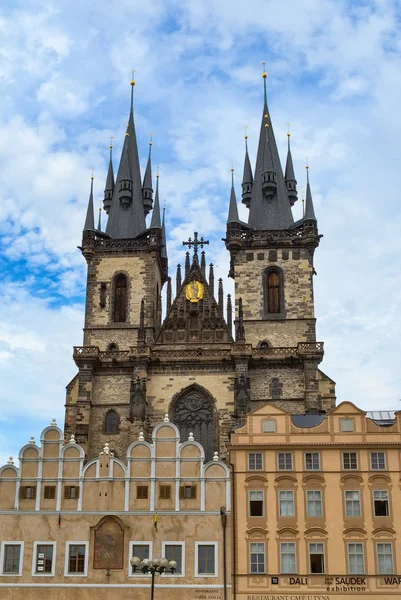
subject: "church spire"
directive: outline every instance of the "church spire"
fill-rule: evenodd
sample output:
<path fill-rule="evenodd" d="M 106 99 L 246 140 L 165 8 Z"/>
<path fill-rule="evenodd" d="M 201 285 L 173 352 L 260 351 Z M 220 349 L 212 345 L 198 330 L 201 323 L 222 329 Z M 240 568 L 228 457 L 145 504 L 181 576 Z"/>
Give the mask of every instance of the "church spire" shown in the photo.
<path fill-rule="evenodd" d="M 150 137 L 149 148 L 149 152 L 147 164 L 144 177 L 142 189 L 142 193 L 145 216 L 147 216 L 152 208 L 153 202 L 152 174 L 151 163 L 152 136 L 152 135 L 152 133 Z"/>
<path fill-rule="evenodd" d="M 160 213 L 159 190 L 159 174 L 157 171 L 156 180 L 156 187 L 155 198 L 154 209 L 153 209 L 151 221 L 150 228 L 157 228 L 161 229 Z"/>
<path fill-rule="evenodd" d="M 245 154 L 243 175 L 242 188 L 242 202 L 249 208 L 251 200 L 251 196 L 253 184 L 253 176 L 248 151 L 248 142 L 247 144 L 248 136 L 246 132 L 245 137 Z"/>
<path fill-rule="evenodd" d="M 249 219 L 249 224 L 258 230 L 279 229 L 285 229 L 294 224 L 286 185 L 283 175 L 279 156 L 267 103 L 267 93 L 266 84 L 267 74 L 264 70 L 262 77 L 264 81 L 264 104 L 256 164 L 251 196 Z"/>
<path fill-rule="evenodd" d="M 106 232 L 113 238 L 126 238 L 130 239 L 134 238 L 146 229 L 145 215 L 142 196 L 142 190 L 138 151 L 134 121 L 133 110 L 133 95 L 135 82 L 132 78 L 131 83 L 131 102 L 129 118 L 124 141 L 116 182 L 114 189 Z"/>
<path fill-rule="evenodd" d="M 104 197 L 103 206 L 106 214 L 109 214 L 115 185 L 114 174 L 112 159 L 112 147 L 113 149 L 112 143 L 113 137 L 110 137 L 110 154 L 108 171 L 106 180 L 106 184 L 104 192 Z"/>
<path fill-rule="evenodd" d="M 167 254 L 166 236 L 165 219 L 166 206 L 164 204 L 163 208 L 162 225 L 162 243 L 161 258 L 167 260 L 168 257 Z"/>
<path fill-rule="evenodd" d="M 307 176 L 306 197 L 305 202 L 305 206 L 304 221 L 311 220 L 317 221 L 314 210 L 311 192 L 309 180 L 309 168 L 308 163 L 306 167 Z"/>
<path fill-rule="evenodd" d="M 285 172 L 285 180 L 288 192 L 288 196 L 292 207 L 297 200 L 297 189 L 296 187 L 297 183 L 294 172 L 290 143 L 290 130 L 287 134 L 288 141 L 288 145 L 286 165 Z"/>
<path fill-rule="evenodd" d="M 234 185 L 234 169 L 232 168 L 231 170 L 232 178 L 231 193 L 230 198 L 229 211 L 228 216 L 227 223 L 234 222 L 239 222 L 238 208 L 237 205 L 235 192 Z"/>
<path fill-rule="evenodd" d="M 95 229 L 94 222 L 94 213 L 93 190 L 93 182 L 94 178 L 93 176 L 93 172 L 92 170 L 91 183 L 90 192 L 88 204 L 86 217 L 85 221 L 84 230 L 93 230 Z"/>

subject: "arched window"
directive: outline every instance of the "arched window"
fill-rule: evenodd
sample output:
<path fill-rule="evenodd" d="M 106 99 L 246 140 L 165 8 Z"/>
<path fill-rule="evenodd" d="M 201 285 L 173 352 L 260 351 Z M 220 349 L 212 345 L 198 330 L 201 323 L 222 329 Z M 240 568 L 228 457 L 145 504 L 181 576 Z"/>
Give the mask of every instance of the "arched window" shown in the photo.
<path fill-rule="evenodd" d="M 127 280 L 126 276 L 121 274 L 116 278 L 115 283 L 114 311 L 114 322 L 125 322 L 127 314 Z"/>
<path fill-rule="evenodd" d="M 114 353 L 118 351 L 118 347 L 117 344 L 113 343 L 111 343 L 110 345 L 109 343 L 108 349 L 107 347 L 108 352 L 112 352 Z"/>
<path fill-rule="evenodd" d="M 264 273 L 263 279 L 264 289 L 264 311 L 267 318 L 270 316 L 273 317 L 276 315 L 284 315 L 284 299 L 283 276 L 280 268 L 269 268 Z"/>
<path fill-rule="evenodd" d="M 119 426 L 119 422 L 118 415 L 115 410 L 111 410 L 107 413 L 105 421 L 105 433 L 118 433 Z"/>
<path fill-rule="evenodd" d="M 274 378 L 273 377 L 271 386 L 272 390 L 272 399 L 275 399 L 280 398 L 280 383 L 278 378 Z"/>

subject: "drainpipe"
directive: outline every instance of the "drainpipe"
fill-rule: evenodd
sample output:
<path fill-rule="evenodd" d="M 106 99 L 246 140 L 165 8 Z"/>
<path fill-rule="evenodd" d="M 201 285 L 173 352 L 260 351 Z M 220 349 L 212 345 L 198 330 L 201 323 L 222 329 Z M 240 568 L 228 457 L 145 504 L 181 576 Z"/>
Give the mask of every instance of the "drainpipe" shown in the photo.
<path fill-rule="evenodd" d="M 232 578 L 233 600 L 236 600 L 236 585 L 237 581 L 236 564 L 237 559 L 236 532 L 236 497 L 235 474 L 235 467 L 233 463 L 228 463 L 231 469 L 231 477 L 232 481 L 231 490 L 231 497 L 232 531 Z"/>
<path fill-rule="evenodd" d="M 224 594 L 224 600 L 227 600 L 227 579 L 226 556 L 226 530 L 227 520 L 226 509 L 223 505 L 220 509 L 221 520 L 223 531 L 223 572 Z"/>

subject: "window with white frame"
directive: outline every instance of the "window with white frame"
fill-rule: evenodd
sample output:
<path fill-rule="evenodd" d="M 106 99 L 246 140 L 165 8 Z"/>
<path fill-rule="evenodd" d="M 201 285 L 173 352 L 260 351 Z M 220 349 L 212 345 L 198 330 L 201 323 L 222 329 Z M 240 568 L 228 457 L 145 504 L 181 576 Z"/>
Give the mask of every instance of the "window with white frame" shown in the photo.
<path fill-rule="evenodd" d="M 320 453 L 316 452 L 308 452 L 306 453 L 305 454 L 305 469 L 308 470 L 320 470 Z"/>
<path fill-rule="evenodd" d="M 281 470 L 292 470 L 293 468 L 293 457 L 292 453 L 278 453 L 277 457 L 278 463 L 278 469 Z"/>
<path fill-rule="evenodd" d="M 263 468 L 263 454 L 259 452 L 255 453 L 249 453 L 248 456 L 248 469 L 251 470 L 262 470 Z"/>
<path fill-rule="evenodd" d="M 371 469 L 374 470 L 386 470 L 386 457 L 385 452 L 371 452 L 370 455 Z"/>
<path fill-rule="evenodd" d="M 218 577 L 218 546 L 217 542 L 195 542 L 195 577 Z"/>
<path fill-rule="evenodd" d="M 295 515 L 294 500 L 294 492 L 291 490 L 279 490 L 279 513 L 280 517 L 292 517 Z"/>
<path fill-rule="evenodd" d="M 347 490 L 344 492 L 345 496 L 345 517 L 360 517 L 361 513 L 360 490 Z"/>
<path fill-rule="evenodd" d="M 373 490 L 374 516 L 378 517 L 389 516 L 390 513 L 389 508 L 389 495 L 387 490 Z"/>
<path fill-rule="evenodd" d="M 264 494 L 263 490 L 249 490 L 249 516 L 254 517 L 260 516 L 264 516 Z"/>
<path fill-rule="evenodd" d="M 346 470 L 357 470 L 358 468 L 358 456 L 356 452 L 344 452 L 342 456 L 343 460 L 343 469 Z"/>
<path fill-rule="evenodd" d="M 89 542 L 85 541 L 66 541 L 65 564 L 65 576 L 75 576 L 73 577 L 82 576 L 80 577 L 87 576 L 88 566 L 88 556 Z"/>
<path fill-rule="evenodd" d="M 322 517 L 323 512 L 322 505 L 322 490 L 307 490 L 306 493 L 307 517 Z"/>
<path fill-rule="evenodd" d="M 3 541 L 1 545 L 0 559 L 1 561 L 1 575 L 11 575 L 20 576 L 22 573 L 23 554 L 24 542 L 20 541 Z"/>
<path fill-rule="evenodd" d="M 378 570 L 378 574 L 393 574 L 394 572 L 392 542 L 380 542 L 376 544 L 377 560 Z"/>
<path fill-rule="evenodd" d="M 364 548 L 362 543 L 349 542 L 347 546 L 348 548 L 348 558 L 349 574 L 364 574 L 365 570 L 364 565 Z"/>
<path fill-rule="evenodd" d="M 250 573 L 254 574 L 261 573 L 265 573 L 265 542 L 252 542 L 249 544 L 250 562 Z"/>
<path fill-rule="evenodd" d="M 280 542 L 280 556 L 281 574 L 287 574 L 296 573 L 296 546 L 295 542 Z"/>
<path fill-rule="evenodd" d="M 340 419 L 340 428 L 341 432 L 353 432 L 354 430 L 354 419 L 346 418 L 342 419 Z"/>
<path fill-rule="evenodd" d="M 162 542 L 162 556 L 169 561 L 173 560 L 178 564 L 173 574 L 163 574 L 166 576 L 185 576 L 185 542 L 176 541 L 168 542 Z"/>
<path fill-rule="evenodd" d="M 263 433 L 274 433 L 276 430 L 276 424 L 275 420 L 269 419 L 265 419 L 263 422 Z"/>
<path fill-rule="evenodd" d="M 56 542 L 50 542 L 46 541 L 40 542 L 34 541 L 33 558 L 32 575 L 54 576 L 55 572 L 55 562 Z"/>
<path fill-rule="evenodd" d="M 324 544 L 320 542 L 310 542 L 309 545 L 309 565 L 310 573 L 315 574 L 321 574 L 325 573 L 325 563 Z"/>
<path fill-rule="evenodd" d="M 129 560 L 133 557 L 138 557 L 141 561 L 145 559 L 152 559 L 152 550 L 153 546 L 151 541 L 131 541 L 129 545 Z M 149 574 L 144 574 L 139 570 L 135 570 L 128 560 L 128 567 L 130 576 L 143 576 L 147 577 Z"/>

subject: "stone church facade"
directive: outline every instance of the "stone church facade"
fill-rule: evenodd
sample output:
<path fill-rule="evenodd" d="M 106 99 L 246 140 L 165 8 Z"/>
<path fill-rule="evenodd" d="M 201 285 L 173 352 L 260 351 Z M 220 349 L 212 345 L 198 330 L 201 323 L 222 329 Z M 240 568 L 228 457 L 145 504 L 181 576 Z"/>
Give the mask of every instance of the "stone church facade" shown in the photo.
<path fill-rule="evenodd" d="M 73 434 L 89 458 L 96 456 L 107 441 L 116 456 L 123 456 L 131 442 L 142 430 L 148 438 L 154 426 L 166 413 L 179 428 L 183 441 L 191 431 L 202 445 L 209 461 L 216 450 L 224 458 L 230 434 L 244 419 L 248 412 L 266 403 L 271 403 L 291 412 L 322 412 L 335 406 L 334 383 L 317 368 L 323 357 L 323 343 L 316 340 L 313 288 L 313 256 L 320 239 L 308 180 L 304 217 L 294 223 L 291 207 L 297 199 L 296 183 L 289 144 L 285 173 L 281 166 L 266 98 L 266 77 L 264 73 L 264 102 L 256 165 L 253 171 L 246 146 L 241 200 L 249 209 L 248 224 L 240 221 L 233 184 L 229 205 L 225 243 L 230 256 L 230 275 L 235 281 L 235 305 L 229 296 L 225 302 L 221 279 L 215 287 L 213 265 L 207 269 L 204 247 L 209 243 L 196 233 L 188 242 L 184 268 L 177 267 L 175 282 L 169 277 L 165 218 L 160 213 L 158 176 L 154 195 L 150 152 L 145 174 L 141 177 L 134 121 L 133 94 L 135 81 L 131 81 L 131 108 L 119 167 L 115 179 L 111 154 L 104 196 L 104 208 L 108 216 L 106 231 L 94 226 L 93 189 L 90 196 L 81 249 L 88 267 L 85 322 L 83 345 L 74 348 L 74 358 L 79 372 L 67 388 L 65 439 Z M 166 306 L 162 308 L 162 287 L 166 285 Z M 147 228 L 145 217 L 151 212 L 150 224 Z"/>

